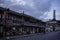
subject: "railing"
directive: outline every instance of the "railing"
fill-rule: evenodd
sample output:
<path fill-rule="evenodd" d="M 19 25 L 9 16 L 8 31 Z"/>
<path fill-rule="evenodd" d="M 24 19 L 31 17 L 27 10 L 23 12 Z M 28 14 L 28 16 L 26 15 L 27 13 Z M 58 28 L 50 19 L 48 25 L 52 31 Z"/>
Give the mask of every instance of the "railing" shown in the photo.
<path fill-rule="evenodd" d="M 20 24 L 24 25 L 35 26 L 39 27 L 42 26 L 36 23 L 31 23 L 31 22 L 20 19 L 15 20 L 9 19 L 5 21 L 7 22 L 6 23 L 10 25 L 12 24 L 13 25 L 22 25 Z M 5 23 L 3 18 L 2 20 L 2 24 L 4 24 Z M 18 21 L 14 23 L 13 21 Z M 19 22 L 19 23 L 18 24 L 18 22 Z"/>
<path fill-rule="evenodd" d="M 39 27 L 41 26 L 35 23 L 25 22 L 24 20 L 24 25 L 34 26 Z"/>

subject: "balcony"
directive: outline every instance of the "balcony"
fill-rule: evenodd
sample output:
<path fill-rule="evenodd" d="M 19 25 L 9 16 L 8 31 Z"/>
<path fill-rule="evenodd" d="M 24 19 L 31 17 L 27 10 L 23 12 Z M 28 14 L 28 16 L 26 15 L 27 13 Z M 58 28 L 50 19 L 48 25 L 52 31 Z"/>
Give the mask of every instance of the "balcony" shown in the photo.
<path fill-rule="evenodd" d="M 6 19 L 6 24 L 13 26 L 15 25 L 18 26 L 22 25 L 31 26 L 37 27 L 41 27 L 42 26 L 37 23 L 34 23 L 27 21 L 21 19 L 13 20 L 8 19 L 7 21 Z M 4 18 L 2 21 L 3 26 L 5 23 Z M 14 22 L 13 23 L 13 21 L 14 21 Z"/>
<path fill-rule="evenodd" d="M 25 22 L 20 23 L 23 25 L 31 26 L 38 27 L 42 26 L 35 23 L 32 23 L 24 21 Z"/>
<path fill-rule="evenodd" d="M 14 23 L 10 25 L 14 26 L 20 26 L 20 24 L 16 23 Z"/>

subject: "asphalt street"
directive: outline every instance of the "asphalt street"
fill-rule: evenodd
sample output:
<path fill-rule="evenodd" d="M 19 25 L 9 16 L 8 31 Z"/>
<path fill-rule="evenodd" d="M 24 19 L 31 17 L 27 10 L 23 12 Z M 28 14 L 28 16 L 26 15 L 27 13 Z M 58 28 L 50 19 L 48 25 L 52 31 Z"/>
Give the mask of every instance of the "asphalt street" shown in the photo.
<path fill-rule="evenodd" d="M 40 35 L 42 34 L 37 35 L 39 34 L 36 35 L 24 37 L 18 37 L 10 39 L 8 40 L 60 40 L 60 33 L 58 32 L 51 32 L 46 34 Z"/>

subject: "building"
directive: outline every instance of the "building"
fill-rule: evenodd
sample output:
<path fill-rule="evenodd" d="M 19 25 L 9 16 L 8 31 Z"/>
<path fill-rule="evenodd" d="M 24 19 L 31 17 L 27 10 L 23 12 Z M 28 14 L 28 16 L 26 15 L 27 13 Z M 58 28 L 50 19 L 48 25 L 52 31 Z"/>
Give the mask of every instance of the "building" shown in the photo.
<path fill-rule="evenodd" d="M 5 35 L 9 35 L 9 34 L 13 35 L 20 34 L 29 34 L 34 33 L 32 34 L 37 33 L 39 33 L 44 32 L 45 28 L 45 25 L 46 23 L 38 19 L 28 15 L 24 14 L 24 12 L 20 13 L 18 13 L 9 9 L 0 7 L 0 33 Z"/>
<path fill-rule="evenodd" d="M 54 10 L 53 13 L 53 19 L 46 22 L 46 31 L 48 32 L 60 30 L 60 28 L 59 24 L 60 24 L 58 20 L 56 20 L 56 16 L 55 11 L 57 10 Z"/>

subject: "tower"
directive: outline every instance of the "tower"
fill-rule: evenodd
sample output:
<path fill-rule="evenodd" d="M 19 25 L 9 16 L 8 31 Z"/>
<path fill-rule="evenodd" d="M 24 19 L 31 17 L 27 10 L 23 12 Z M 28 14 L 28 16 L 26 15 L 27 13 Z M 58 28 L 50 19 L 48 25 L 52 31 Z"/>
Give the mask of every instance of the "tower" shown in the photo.
<path fill-rule="evenodd" d="M 55 13 L 56 11 L 55 9 L 53 12 L 53 18 L 52 25 L 53 23 L 52 27 L 53 25 L 53 31 L 55 31 L 55 27 L 57 27 L 56 15 Z"/>
<path fill-rule="evenodd" d="M 56 10 L 54 10 L 53 13 L 53 21 L 57 20 L 56 19 L 56 15 L 55 14 Z"/>
<path fill-rule="evenodd" d="M 50 28 L 51 29 L 53 30 L 51 31 L 55 31 L 57 26 L 56 14 L 55 15 L 56 10 L 53 10 L 53 19 L 46 23 L 49 23 L 47 24 Z"/>

